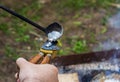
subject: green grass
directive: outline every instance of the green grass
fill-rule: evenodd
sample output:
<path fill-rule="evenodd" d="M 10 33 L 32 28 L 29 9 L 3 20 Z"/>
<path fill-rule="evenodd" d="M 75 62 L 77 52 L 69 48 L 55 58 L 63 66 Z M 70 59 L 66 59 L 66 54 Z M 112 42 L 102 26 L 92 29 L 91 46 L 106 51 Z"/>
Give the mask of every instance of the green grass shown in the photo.
<path fill-rule="evenodd" d="M 4 48 L 6 56 L 11 58 L 14 59 L 18 58 L 18 55 L 15 54 L 17 54 L 16 50 L 17 50 L 14 45 L 18 43 L 26 44 L 31 43 L 29 44 L 30 46 L 34 44 L 34 47 L 38 47 L 38 44 L 35 43 L 35 41 L 31 40 L 31 37 L 29 33 L 30 30 L 35 31 L 33 30 L 34 28 L 34 27 L 30 25 L 18 18 L 10 14 L 5 11 L 1 10 L 2 12 L 0 14 L 0 21 L 1 19 L 0 26 L 0 31 L 2 31 L 5 35 L 6 36 L 9 38 L 9 36 L 12 37 L 13 44 L 9 45 L 7 44 L 3 45 L 5 46 L 5 50 Z M 28 18 L 32 20 L 32 21 L 36 21 L 37 23 L 38 19 L 39 21 L 42 15 L 41 12 L 39 12 L 42 8 L 42 6 L 39 2 L 38 4 L 38 0 L 35 1 L 33 0 L 31 4 L 32 5 L 27 6 L 29 5 L 24 5 L 20 7 L 9 8 L 13 10 L 19 14 Z M 6 19 L 8 19 L 10 20 L 6 22 Z M 23 47 L 25 46 L 24 44 Z"/>
<path fill-rule="evenodd" d="M 12 41 L 16 41 L 13 43 L 21 43 L 26 44 L 30 43 L 31 46 L 36 48 L 37 50 L 40 47 L 36 41 L 32 40 L 31 39 L 31 35 L 30 37 L 29 31 L 32 30 L 33 32 L 33 27 L 25 22 L 16 17 L 11 15 L 8 13 L 3 11 L 3 12 L 0 13 L 0 19 L 4 21 L 0 22 L 0 30 L 8 36 L 11 36 L 15 39 Z M 61 0 L 54 2 L 54 0 L 52 1 L 55 3 L 51 3 L 55 8 L 56 9 L 60 11 L 58 12 L 63 12 L 64 10 L 65 14 L 67 12 L 80 11 L 78 10 L 89 8 L 87 9 L 94 8 L 109 8 L 109 3 L 114 3 L 117 1 L 115 0 Z M 23 3 L 21 7 L 16 7 L 11 9 L 15 10 L 18 13 L 34 21 L 39 21 L 42 17 L 43 16 L 40 11 L 43 7 L 43 5 L 39 3 L 38 4 L 38 0 L 33 0 L 31 4 L 29 5 L 23 5 Z M 87 45 L 87 41 L 85 40 L 76 40 L 76 38 L 71 38 L 75 41 L 69 40 L 70 46 L 72 46 L 72 48 L 69 48 L 61 49 L 59 52 L 60 55 L 65 55 L 70 53 L 71 52 L 77 53 L 81 53 L 85 52 L 89 50 Z M 6 44 L 5 47 L 7 57 L 13 57 L 13 59 L 17 58 L 16 53 L 18 53 L 14 51 L 17 50 L 12 48 L 15 48 L 11 46 Z M 57 13 L 58 17 L 58 19 L 62 22 L 66 22 L 67 20 L 66 18 L 62 18 L 64 17 L 59 13 Z M 82 21 L 80 21 L 74 20 L 73 25 L 79 27 L 82 25 Z M 95 41 L 95 36 L 94 34 L 90 34 L 91 36 L 91 40 L 88 42 L 94 43 Z M 80 18 L 79 17 L 82 15 L 78 13 L 73 16 L 74 19 Z M 104 25 L 106 24 L 106 18 L 103 18 L 103 20 L 100 20 L 101 24 Z M 84 15 L 84 18 L 92 18 L 92 15 L 88 13 L 89 14 Z M 105 28 L 104 27 L 101 31 L 101 33 L 104 33 L 108 30 Z M 7 19 L 5 18 L 9 18 L 9 19 L 8 23 L 7 21 L 2 19 Z M 77 39 L 79 38 L 78 36 Z M 65 27 L 67 27 L 66 25 Z M 13 33 L 14 31 L 14 35 Z M 49 10 L 49 7 L 48 8 Z M 24 45 L 23 46 L 24 48 Z"/>
<path fill-rule="evenodd" d="M 88 51 L 87 43 L 86 40 L 78 40 L 80 41 L 76 41 L 73 46 L 72 50 L 74 51 L 72 52 L 78 53 L 82 53 Z"/>
<path fill-rule="evenodd" d="M 23 6 L 22 8 L 16 9 L 16 13 L 17 12 L 24 16 L 33 20 L 34 21 L 36 21 L 40 19 L 42 14 L 39 12 L 43 6 L 42 4 L 38 3 L 38 0 L 34 1 L 33 0 L 33 4 L 32 2 L 29 6 Z"/>
<path fill-rule="evenodd" d="M 4 33 L 8 34 L 9 32 L 9 35 L 12 35 L 13 30 L 15 33 L 16 34 L 12 37 L 15 37 L 15 41 L 18 42 L 28 42 L 30 37 L 28 34 L 30 29 L 31 30 L 34 28 L 30 26 L 32 25 L 30 25 L 18 18 L 9 14 L 9 13 L 3 11 L 0 16 L 1 17 L 8 18 L 6 17 L 12 16 L 10 18 L 11 22 L 10 20 L 9 23 L 3 23 L 3 21 L 1 25 L 0 23 L 0 31 L 1 29 Z M 27 6 L 24 7 L 24 6 L 20 8 L 15 7 L 14 9 L 17 13 L 30 19 L 34 21 L 36 21 L 40 19 L 41 18 L 41 14 L 37 12 L 42 8 L 42 5 L 39 4 L 37 0 L 35 1 L 33 1 L 33 3 L 31 5 Z M 12 28 L 12 31 L 9 31 L 9 26 L 11 30 Z"/>
<path fill-rule="evenodd" d="M 55 3 L 56 4 L 58 8 L 72 10 L 73 11 L 78 10 L 84 8 L 98 8 L 103 7 L 104 8 L 108 8 L 110 3 L 116 3 L 117 0 L 61 0 Z"/>
<path fill-rule="evenodd" d="M 8 29 L 8 25 L 5 23 L 0 23 L 0 30 L 2 30 L 2 32 L 6 33 L 4 34 L 9 34 L 10 32 Z"/>
<path fill-rule="evenodd" d="M 11 45 L 6 44 L 5 46 L 5 50 L 6 52 L 5 53 L 6 57 L 13 59 L 11 60 L 16 60 L 19 56 L 15 50 L 15 49 L 10 46 Z"/>

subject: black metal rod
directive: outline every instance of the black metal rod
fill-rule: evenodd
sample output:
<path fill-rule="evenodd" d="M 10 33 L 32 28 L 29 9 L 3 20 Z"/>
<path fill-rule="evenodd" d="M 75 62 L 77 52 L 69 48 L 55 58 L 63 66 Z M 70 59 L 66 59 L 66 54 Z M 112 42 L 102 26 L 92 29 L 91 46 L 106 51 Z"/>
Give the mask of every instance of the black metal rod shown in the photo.
<path fill-rule="evenodd" d="M 36 23 L 25 17 L 19 14 L 14 11 L 9 9 L 10 8 L 3 7 L 5 6 L 0 5 L 0 8 L 15 16 L 28 23 L 32 25 L 46 33 L 46 32 L 45 28 L 44 28 Z"/>

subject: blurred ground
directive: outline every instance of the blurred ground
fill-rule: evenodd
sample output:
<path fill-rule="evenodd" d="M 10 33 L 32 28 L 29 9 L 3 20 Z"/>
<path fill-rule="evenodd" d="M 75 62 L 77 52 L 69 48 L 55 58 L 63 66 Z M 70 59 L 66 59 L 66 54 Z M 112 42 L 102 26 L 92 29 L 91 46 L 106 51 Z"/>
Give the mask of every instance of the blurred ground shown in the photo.
<path fill-rule="evenodd" d="M 111 35 L 107 37 L 100 37 L 99 39 L 99 36 L 105 36 L 108 31 L 109 25 L 107 25 L 107 19 L 116 12 L 116 8 L 111 6 L 107 6 L 107 7 L 97 5 L 92 7 L 88 6 L 81 7 L 77 9 L 77 7 L 75 8 L 69 8 L 69 3 L 67 8 L 67 4 L 63 5 L 65 1 L 61 0 L 60 2 L 56 0 L 35 0 L 37 1 L 31 0 L 22 0 L 18 1 L 14 0 L 7 1 L 9 0 L 2 0 L 0 3 L 24 16 L 25 16 L 30 19 L 31 19 L 42 26 L 46 27 L 50 24 L 56 21 L 58 22 L 63 26 L 64 30 L 64 34 L 61 39 L 62 45 L 62 47 L 59 53 L 59 55 L 65 55 L 78 53 L 82 53 L 91 52 L 97 43 L 98 45 L 99 41 L 102 41 L 108 39 Z M 32 26 L 24 22 L 13 16 L 2 10 L 0 10 L 0 82 L 11 82 L 15 81 L 14 76 L 15 71 L 16 73 L 15 59 L 19 56 L 21 56 L 27 58 L 27 59 L 39 51 L 40 46 L 46 38 L 44 33 L 36 29 Z M 68 0 L 65 2 L 70 1 Z"/>

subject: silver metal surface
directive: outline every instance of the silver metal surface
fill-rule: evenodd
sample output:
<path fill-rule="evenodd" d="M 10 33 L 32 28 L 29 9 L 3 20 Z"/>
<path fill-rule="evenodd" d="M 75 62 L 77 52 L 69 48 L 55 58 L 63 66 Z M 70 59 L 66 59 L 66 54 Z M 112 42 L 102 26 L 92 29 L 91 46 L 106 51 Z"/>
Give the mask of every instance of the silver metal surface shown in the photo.
<path fill-rule="evenodd" d="M 47 32 L 48 40 L 51 41 L 55 41 L 61 37 L 63 33 L 63 27 L 59 24 L 56 22 L 54 23 L 53 23 L 46 28 Z"/>

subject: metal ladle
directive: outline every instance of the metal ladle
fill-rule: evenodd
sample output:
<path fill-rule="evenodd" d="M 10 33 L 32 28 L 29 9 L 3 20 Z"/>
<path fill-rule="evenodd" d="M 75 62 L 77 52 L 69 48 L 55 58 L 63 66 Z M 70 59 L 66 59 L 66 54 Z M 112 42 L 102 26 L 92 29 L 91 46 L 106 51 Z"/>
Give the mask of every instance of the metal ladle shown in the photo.
<path fill-rule="evenodd" d="M 0 4 L 0 8 L 15 16 L 28 23 L 34 26 L 45 33 L 48 37 L 48 40 L 53 41 L 54 41 L 61 37 L 63 33 L 63 29 L 61 25 L 56 22 L 55 22 L 51 24 L 46 28 L 43 27 L 38 24 L 23 16 L 19 14 L 12 10 L 11 10 L 8 8 L 1 5 Z"/>

